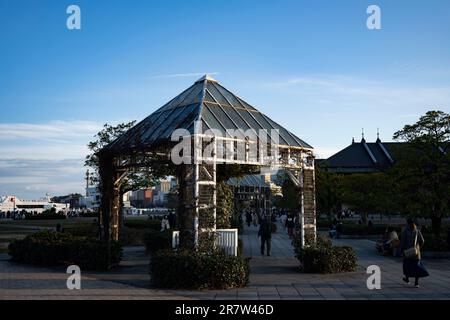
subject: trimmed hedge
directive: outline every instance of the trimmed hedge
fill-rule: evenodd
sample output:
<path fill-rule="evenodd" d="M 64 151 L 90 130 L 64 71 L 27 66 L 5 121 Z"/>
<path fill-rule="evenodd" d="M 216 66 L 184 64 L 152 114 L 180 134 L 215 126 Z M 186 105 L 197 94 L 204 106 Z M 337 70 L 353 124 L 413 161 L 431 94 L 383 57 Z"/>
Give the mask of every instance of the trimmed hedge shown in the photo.
<path fill-rule="evenodd" d="M 343 224 L 342 227 L 342 234 L 347 235 L 362 235 L 360 236 L 369 235 L 383 235 L 387 229 L 387 225 L 381 224 L 376 224 L 372 226 L 355 224 Z M 396 231 L 399 235 L 401 231 L 401 227 L 393 227 L 395 232 Z"/>
<path fill-rule="evenodd" d="M 99 217 L 99 213 L 97 212 L 81 212 L 80 215 L 80 217 L 89 218 L 97 218 Z"/>
<path fill-rule="evenodd" d="M 74 240 L 68 243 L 69 253 L 69 260 L 72 264 L 76 264 L 83 270 L 107 270 L 118 265 L 120 263 L 122 252 L 122 248 L 120 244 L 116 242 L 111 242 L 110 251 L 108 253 L 108 244 L 99 240 L 93 240 L 77 239 L 79 240 Z"/>
<path fill-rule="evenodd" d="M 224 289 L 244 287 L 248 284 L 250 271 L 248 258 L 231 256 L 219 250 L 207 253 L 196 251 L 183 251 L 161 250 L 153 255 L 151 260 L 150 267 L 151 282 L 153 286 L 160 288 L 179 289 Z"/>
<path fill-rule="evenodd" d="M 303 248 L 300 247 L 301 240 L 298 238 L 294 239 L 294 244 L 296 255 L 300 262 L 302 271 L 308 273 L 323 273 L 321 274 L 333 273 L 352 272 L 356 270 L 357 264 L 357 257 L 353 248 L 344 246 L 345 247 L 332 246 L 331 242 L 328 238 L 318 237 L 317 243 Z"/>
<path fill-rule="evenodd" d="M 142 229 L 149 229 L 157 231 L 161 231 L 161 221 L 157 219 L 149 219 L 145 220 L 135 219 L 128 220 L 130 219 L 126 219 L 124 222 L 124 226 L 129 228 Z"/>
<path fill-rule="evenodd" d="M 16 240 L 9 244 L 8 249 L 13 261 L 36 265 L 48 265 L 46 266 L 58 265 L 69 260 L 69 255 L 68 244 L 74 239 L 71 234 L 59 233 L 52 231 L 43 231 L 28 236 L 21 240 Z"/>
<path fill-rule="evenodd" d="M 172 236 L 171 238 L 172 232 L 168 230 L 163 232 L 159 231 L 150 231 L 145 234 L 144 238 L 144 242 L 146 249 L 147 253 L 153 254 L 161 250 L 168 249 L 170 249 L 172 244 L 171 242 L 172 240 Z"/>
<path fill-rule="evenodd" d="M 31 214 L 26 214 L 25 217 L 26 220 L 63 220 L 68 218 L 63 214 L 53 213 L 42 213 L 40 214 L 33 215 Z"/>
<path fill-rule="evenodd" d="M 12 261 L 25 263 L 35 265 L 53 266 L 74 264 L 85 270 L 106 270 L 118 264 L 121 259 L 122 249 L 119 243 L 112 242 L 110 252 L 108 252 L 108 247 L 106 243 L 94 239 L 75 237 L 68 233 L 62 233 L 51 231 L 43 231 L 28 236 L 21 240 L 16 240 L 10 244 L 8 248 Z M 107 258 L 110 253 L 110 259 Z"/>
<path fill-rule="evenodd" d="M 449 244 L 443 235 L 441 236 L 437 236 L 433 234 L 429 233 L 424 233 L 426 234 L 423 234 L 425 242 L 424 241 L 423 251 L 444 252 L 450 251 L 450 246 Z"/>

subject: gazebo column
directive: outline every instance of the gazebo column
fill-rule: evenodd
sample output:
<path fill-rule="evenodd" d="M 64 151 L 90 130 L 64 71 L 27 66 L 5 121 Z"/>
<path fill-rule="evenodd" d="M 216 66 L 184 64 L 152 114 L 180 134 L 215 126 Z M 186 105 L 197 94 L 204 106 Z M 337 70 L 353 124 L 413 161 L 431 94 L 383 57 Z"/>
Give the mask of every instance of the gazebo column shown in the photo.
<path fill-rule="evenodd" d="M 179 175 L 180 189 L 180 246 L 186 248 L 193 249 L 199 245 L 203 239 L 203 232 L 215 232 L 216 228 L 216 203 L 217 199 L 216 180 L 216 164 L 210 164 L 196 163 L 198 164 L 184 165 L 181 166 Z"/>
<path fill-rule="evenodd" d="M 302 242 L 302 246 L 308 245 L 312 244 L 316 242 L 316 215 L 315 192 L 315 173 L 313 168 L 304 168 L 299 171 L 300 177 L 300 202 L 301 200 L 299 220 L 301 228 Z"/>
<path fill-rule="evenodd" d="M 100 237 L 105 241 L 110 241 L 110 222 L 112 207 L 112 202 L 114 190 L 113 163 L 113 158 L 102 153 L 99 157 L 99 173 L 100 177 L 101 197 L 101 207 L 100 224 L 101 228 L 100 233 Z"/>
<path fill-rule="evenodd" d="M 114 157 L 103 154 L 100 157 L 100 165 L 99 170 L 101 182 L 101 238 L 106 241 L 113 240 L 118 242 L 119 236 L 119 229 L 120 197 L 120 177 L 114 168 Z"/>
<path fill-rule="evenodd" d="M 119 177 L 115 173 L 114 176 L 114 180 L 112 196 L 111 202 L 112 204 L 111 210 L 110 227 L 111 239 L 115 241 L 119 240 L 120 217 L 121 204 L 120 199 L 120 181 L 118 181 Z"/>

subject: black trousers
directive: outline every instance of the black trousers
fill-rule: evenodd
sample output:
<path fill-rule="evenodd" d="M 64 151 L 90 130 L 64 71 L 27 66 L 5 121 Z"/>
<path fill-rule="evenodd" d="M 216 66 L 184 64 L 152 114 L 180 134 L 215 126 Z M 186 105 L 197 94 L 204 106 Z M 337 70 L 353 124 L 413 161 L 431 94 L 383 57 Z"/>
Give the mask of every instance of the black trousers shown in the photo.
<path fill-rule="evenodd" d="M 271 238 L 263 237 L 261 237 L 261 254 L 264 255 L 265 247 L 267 250 L 267 255 L 270 255 L 271 251 Z"/>

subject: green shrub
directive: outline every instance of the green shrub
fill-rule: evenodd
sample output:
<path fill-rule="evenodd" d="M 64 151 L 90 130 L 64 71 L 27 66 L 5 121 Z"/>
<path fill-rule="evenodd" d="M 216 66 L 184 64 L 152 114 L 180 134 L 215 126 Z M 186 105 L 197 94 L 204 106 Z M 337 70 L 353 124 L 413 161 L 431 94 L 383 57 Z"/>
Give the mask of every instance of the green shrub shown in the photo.
<path fill-rule="evenodd" d="M 94 238 L 96 237 L 98 232 L 98 227 L 95 225 L 91 225 L 88 224 L 84 225 L 79 225 L 69 228 L 64 228 L 64 233 L 68 233 L 75 237 L 83 237 Z"/>
<path fill-rule="evenodd" d="M 145 243 L 146 251 L 151 254 L 153 254 L 160 250 L 166 249 L 170 249 L 172 244 L 172 232 L 168 230 L 163 232 L 159 231 L 150 231 L 145 234 L 144 243 Z"/>
<path fill-rule="evenodd" d="M 109 260 L 111 264 L 108 263 L 108 246 L 104 243 L 94 239 L 87 238 L 75 237 L 69 233 L 63 233 L 51 231 L 43 231 L 28 236 L 21 240 L 16 240 L 9 245 L 9 253 L 13 261 L 36 265 L 42 265 L 51 266 L 75 264 L 86 270 L 105 270 L 112 266 L 117 265 L 120 261 L 122 249 L 118 243 L 112 242 Z"/>
<path fill-rule="evenodd" d="M 64 214 L 52 213 L 45 213 L 34 215 L 28 213 L 25 215 L 25 219 L 28 220 L 62 220 L 67 218 Z"/>
<path fill-rule="evenodd" d="M 69 253 L 69 258 L 72 263 L 78 265 L 83 270 L 107 270 L 119 264 L 122 254 L 122 246 L 117 242 L 112 241 L 110 245 L 110 250 L 108 253 L 108 244 L 99 240 L 90 240 L 80 239 L 78 240 L 74 240 L 68 243 Z"/>
<path fill-rule="evenodd" d="M 362 236 L 367 235 L 383 235 L 387 229 L 387 225 L 381 224 L 376 224 L 372 226 L 371 227 L 366 225 L 352 224 L 343 224 L 342 227 L 342 234 L 347 235 L 358 235 Z M 401 227 L 393 227 L 396 232 L 399 233 L 401 232 Z"/>
<path fill-rule="evenodd" d="M 72 234 L 59 233 L 52 231 L 43 231 L 28 236 L 21 240 L 16 240 L 11 243 L 8 248 L 13 261 L 39 265 L 57 265 L 69 260 L 69 252 L 67 243 L 73 240 Z"/>
<path fill-rule="evenodd" d="M 446 238 L 442 235 L 443 236 L 437 236 L 431 233 L 427 233 L 423 235 L 424 237 L 425 243 L 424 241 L 423 251 L 428 251 L 443 252 L 450 251 L 450 247 L 448 243 Z"/>
<path fill-rule="evenodd" d="M 149 231 L 148 230 L 150 229 L 144 229 L 134 228 L 124 227 L 121 229 L 120 236 L 120 241 L 122 245 L 144 245 L 145 243 L 145 239 L 146 235 Z"/>
<path fill-rule="evenodd" d="M 126 219 L 124 222 L 124 226 L 129 228 L 140 229 L 149 229 L 157 231 L 161 231 L 161 223 L 162 222 L 157 219 L 145 219 L 147 220 L 139 219 Z"/>
<path fill-rule="evenodd" d="M 238 233 L 241 234 L 243 233 L 244 228 L 244 224 L 242 218 L 239 213 L 234 213 L 231 218 L 231 228 L 238 229 Z"/>
<path fill-rule="evenodd" d="M 300 262 L 302 271 L 309 273 L 331 273 L 352 272 L 356 270 L 357 264 L 357 257 L 353 248 L 349 247 L 343 247 L 333 246 L 329 238 L 322 237 L 318 237 L 315 244 L 301 248 L 301 241 L 300 236 L 293 240 L 296 256 Z"/>
<path fill-rule="evenodd" d="M 249 280 L 249 259 L 239 256 L 235 257 L 227 254 L 220 250 L 216 250 L 207 254 L 199 251 L 182 251 L 162 250 L 153 255 L 151 260 L 150 267 L 151 281 L 153 285 L 160 288 L 183 289 L 225 289 L 243 287 L 247 285 Z"/>
<path fill-rule="evenodd" d="M 97 218 L 99 217 L 99 213 L 97 212 L 81 212 L 80 215 L 80 217 L 89 218 Z"/>

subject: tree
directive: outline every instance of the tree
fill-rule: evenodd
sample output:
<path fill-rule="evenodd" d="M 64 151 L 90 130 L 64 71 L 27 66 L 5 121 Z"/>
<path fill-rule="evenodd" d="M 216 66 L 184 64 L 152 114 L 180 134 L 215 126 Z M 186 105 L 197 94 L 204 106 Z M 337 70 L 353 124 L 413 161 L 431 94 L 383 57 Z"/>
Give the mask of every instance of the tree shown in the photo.
<path fill-rule="evenodd" d="M 437 234 L 441 233 L 441 220 L 449 215 L 450 205 L 449 195 L 450 191 L 450 115 L 440 111 L 429 111 L 414 124 L 405 126 L 394 134 L 394 139 L 406 142 L 408 147 L 401 151 L 399 149 L 395 154 L 397 161 L 391 172 L 397 183 L 397 200 L 401 205 L 403 214 L 413 217 L 431 218 L 433 231 Z"/>
<path fill-rule="evenodd" d="M 234 212 L 234 199 L 233 188 L 228 185 L 226 181 L 221 182 L 217 183 L 217 191 L 216 222 L 217 228 L 221 228 L 226 229 L 231 227 L 231 222 L 232 216 Z"/>
<path fill-rule="evenodd" d="M 318 213 L 324 213 L 328 216 L 337 215 L 341 211 L 342 205 L 342 176 L 333 172 L 329 172 L 325 169 L 318 167 L 316 169 L 316 197 L 317 209 Z"/>
<path fill-rule="evenodd" d="M 274 206 L 287 209 L 291 212 L 296 212 L 300 211 L 301 207 L 301 195 L 299 189 L 295 185 L 288 177 L 286 173 L 280 172 L 277 177 L 276 185 L 281 185 L 282 192 L 282 196 L 276 197 L 274 201 Z"/>
<path fill-rule="evenodd" d="M 136 121 L 132 121 L 127 123 L 122 123 L 115 126 L 107 124 L 104 125 L 102 130 L 95 135 L 95 140 L 88 143 L 88 149 L 92 152 L 86 156 L 85 162 L 85 166 L 92 168 L 94 172 L 91 178 L 94 183 L 100 183 L 99 174 L 99 153 L 102 149 L 115 140 L 131 128 L 133 127 Z M 158 179 L 167 175 L 168 175 L 170 170 L 166 168 L 155 166 L 156 167 L 141 169 L 142 170 L 128 173 L 121 185 L 120 194 L 120 207 L 123 206 L 123 196 L 126 192 L 150 187 L 156 185 Z M 119 214 L 122 215 L 121 209 Z M 123 221 L 122 217 L 120 220 Z"/>
<path fill-rule="evenodd" d="M 392 187 L 391 188 L 389 177 L 384 173 L 363 173 L 361 174 L 356 174 L 346 175 L 342 177 L 342 201 L 348 205 L 352 211 L 360 213 L 363 224 L 368 224 L 368 215 L 372 213 L 379 213 L 386 212 L 392 208 L 389 199 Z"/>

